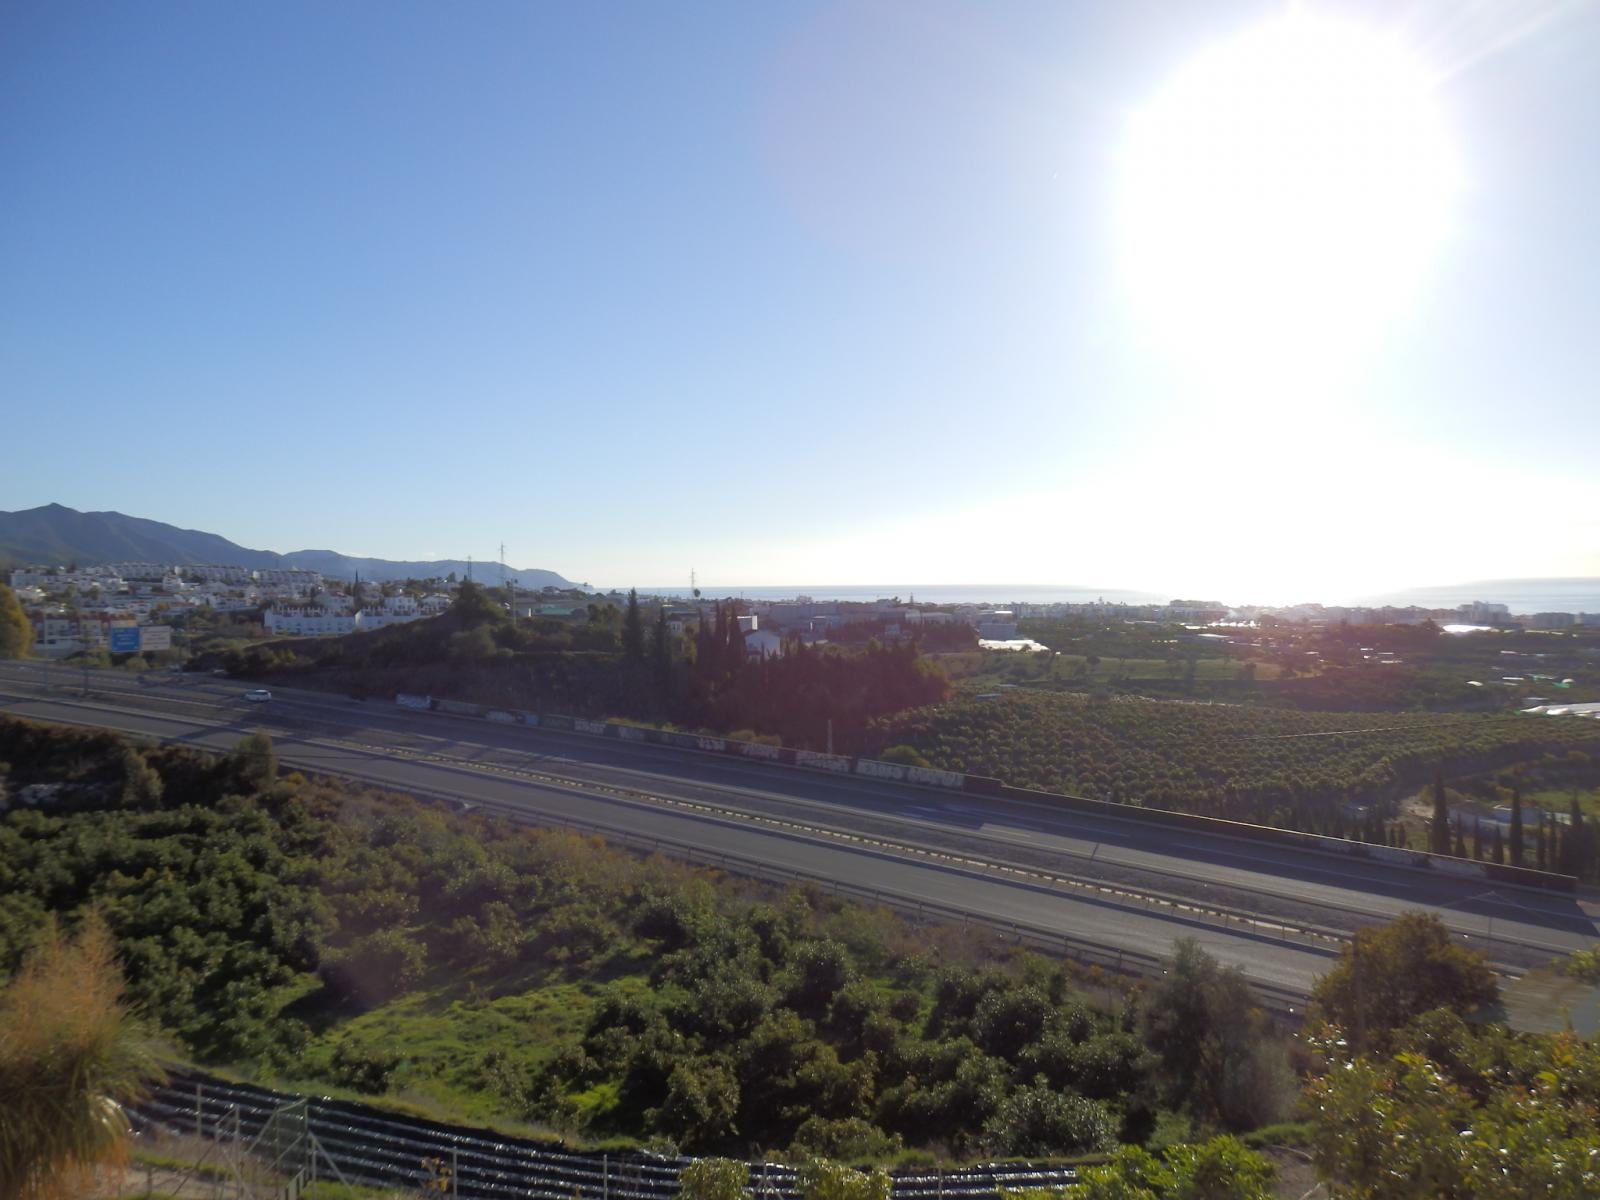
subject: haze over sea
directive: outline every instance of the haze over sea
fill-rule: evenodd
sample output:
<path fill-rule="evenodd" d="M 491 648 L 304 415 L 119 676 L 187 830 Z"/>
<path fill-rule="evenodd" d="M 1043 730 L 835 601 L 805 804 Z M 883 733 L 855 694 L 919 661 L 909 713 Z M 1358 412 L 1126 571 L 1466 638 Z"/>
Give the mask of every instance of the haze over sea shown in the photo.
<path fill-rule="evenodd" d="M 804 596 L 817 600 L 864 602 L 897 597 L 932 604 L 1087 603 L 1102 600 L 1113 603 L 1140 604 L 1162 603 L 1174 599 L 1214 600 L 1231 605 L 1262 603 L 1259 598 L 1224 596 L 1179 596 L 1146 591 L 1066 585 L 953 584 L 935 585 L 802 585 L 741 587 L 709 584 L 701 589 L 706 598 L 734 595 L 749 599 L 781 600 Z M 1550 611 L 1600 613 L 1600 578 L 1550 578 L 1542 579 L 1492 580 L 1426 587 L 1357 597 L 1299 597 L 1296 602 L 1342 605 L 1452 608 L 1475 601 L 1506 604 L 1514 615 Z M 653 595 L 683 595 L 685 590 L 681 586 L 640 589 Z"/>

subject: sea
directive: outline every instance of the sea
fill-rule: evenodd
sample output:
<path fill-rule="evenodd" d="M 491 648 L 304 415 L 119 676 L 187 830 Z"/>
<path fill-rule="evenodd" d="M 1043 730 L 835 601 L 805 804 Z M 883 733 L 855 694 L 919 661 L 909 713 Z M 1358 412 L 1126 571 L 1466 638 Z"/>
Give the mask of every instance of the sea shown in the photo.
<path fill-rule="evenodd" d="M 1069 585 L 963 584 L 887 584 L 863 585 L 708 586 L 702 590 L 706 598 L 728 596 L 772 601 L 791 600 L 801 596 L 820 601 L 870 602 L 891 599 L 937 604 L 978 604 L 993 605 L 1108 602 L 1134 605 L 1163 604 L 1178 597 L 1172 594 L 1118 588 Z M 1600 613 L 1600 578 L 1493 579 L 1353 597 L 1304 598 L 1303 602 L 1363 606 L 1385 606 L 1446 609 L 1477 601 L 1506 604 L 1513 615 L 1546 612 Z M 1248 597 L 1185 596 L 1189 599 L 1215 600 L 1233 606 L 1253 603 Z M 682 595 L 683 587 L 640 588 L 649 595 Z"/>

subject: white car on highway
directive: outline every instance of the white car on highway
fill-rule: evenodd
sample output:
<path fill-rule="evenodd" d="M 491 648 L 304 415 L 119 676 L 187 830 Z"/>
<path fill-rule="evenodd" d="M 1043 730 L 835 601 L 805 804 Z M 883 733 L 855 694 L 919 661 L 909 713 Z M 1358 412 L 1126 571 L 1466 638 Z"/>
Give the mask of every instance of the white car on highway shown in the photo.
<path fill-rule="evenodd" d="M 243 698 L 247 701 L 258 703 L 268 702 L 272 699 L 272 695 L 270 691 L 266 689 L 253 689 L 245 693 Z"/>

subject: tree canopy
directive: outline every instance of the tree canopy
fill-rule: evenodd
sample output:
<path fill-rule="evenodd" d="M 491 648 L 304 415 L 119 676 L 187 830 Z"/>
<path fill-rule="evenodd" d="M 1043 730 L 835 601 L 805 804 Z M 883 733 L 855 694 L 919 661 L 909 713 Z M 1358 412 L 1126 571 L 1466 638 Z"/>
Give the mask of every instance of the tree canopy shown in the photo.
<path fill-rule="evenodd" d="M 17 597 L 9 586 L 0 582 L 0 659 L 15 659 L 27 657 L 33 642 L 33 629 Z"/>
<path fill-rule="evenodd" d="M 1406 913 L 1384 925 L 1358 930 L 1335 964 L 1313 987 L 1311 1015 L 1339 1027 L 1358 1050 L 1387 1047 L 1393 1033 L 1415 1018 L 1441 1006 L 1464 1016 L 1498 1000 L 1498 985 L 1483 953 L 1458 946 L 1436 913 L 1420 912 Z"/>

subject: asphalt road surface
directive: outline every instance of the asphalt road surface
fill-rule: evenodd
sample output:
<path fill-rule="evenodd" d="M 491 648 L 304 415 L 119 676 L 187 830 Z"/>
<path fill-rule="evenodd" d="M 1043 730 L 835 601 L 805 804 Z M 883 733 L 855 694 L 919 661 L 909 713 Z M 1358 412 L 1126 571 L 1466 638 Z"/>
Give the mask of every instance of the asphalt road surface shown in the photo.
<path fill-rule="evenodd" d="M 76 670 L 55 665 L 4 663 L 0 666 L 0 710 L 47 720 L 101 727 L 211 749 L 225 749 L 254 727 L 269 730 L 284 765 L 513 812 L 529 819 L 616 831 L 634 840 L 695 848 L 697 857 L 763 864 L 768 871 L 810 877 L 907 904 L 923 903 L 1138 955 L 1165 955 L 1174 936 L 1195 935 L 1214 955 L 1281 993 L 1303 995 L 1332 959 L 1339 934 L 1419 907 L 1437 911 L 1454 931 L 1511 970 L 1593 943 L 1597 906 L 1572 898 L 1151 825 L 1136 821 L 748 762 L 719 755 L 409 711 L 379 700 L 359 702 L 326 693 L 275 688 L 269 704 L 246 703 L 247 683 L 200 675 Z"/>

